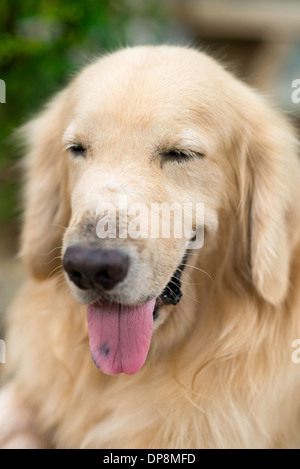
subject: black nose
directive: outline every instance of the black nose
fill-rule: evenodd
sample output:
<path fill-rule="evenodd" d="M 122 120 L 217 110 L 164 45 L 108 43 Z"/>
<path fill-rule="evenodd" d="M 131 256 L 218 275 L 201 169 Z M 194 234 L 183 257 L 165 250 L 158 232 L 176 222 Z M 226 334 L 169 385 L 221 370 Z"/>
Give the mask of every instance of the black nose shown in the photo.
<path fill-rule="evenodd" d="M 74 246 L 67 248 L 63 258 L 63 267 L 70 279 L 78 287 L 82 289 L 90 289 L 100 287 L 110 290 L 118 283 L 125 278 L 128 271 L 129 263 L 129 259 L 128 255 L 118 250 L 100 250 L 102 249 L 93 250 L 78 246 Z"/>

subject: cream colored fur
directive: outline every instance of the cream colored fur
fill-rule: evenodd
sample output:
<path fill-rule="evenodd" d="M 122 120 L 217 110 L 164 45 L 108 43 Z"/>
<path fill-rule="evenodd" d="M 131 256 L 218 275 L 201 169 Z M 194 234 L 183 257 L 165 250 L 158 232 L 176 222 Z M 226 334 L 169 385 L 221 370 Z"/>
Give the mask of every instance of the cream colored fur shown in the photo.
<path fill-rule="evenodd" d="M 188 48 L 163 46 L 129 48 L 103 58 L 84 69 L 22 132 L 29 146 L 25 162 L 27 178 L 24 200 L 25 211 L 22 241 L 22 255 L 30 270 L 27 280 L 9 311 L 6 370 L 10 376 L 9 390 L 11 415 L 30 414 L 28 428 L 47 441 L 47 445 L 58 448 L 300 448 L 300 367 L 291 361 L 291 341 L 300 337 L 300 167 L 297 141 L 291 125 L 261 97 L 204 54 Z M 74 299 L 59 266 L 61 251 L 71 242 L 83 240 L 82 230 L 101 196 L 112 199 L 122 186 L 131 201 L 156 202 L 203 202 L 205 206 L 205 241 L 202 249 L 192 252 L 182 277 L 184 297 L 176 307 L 164 307 L 155 329 L 146 363 L 136 375 L 105 376 L 95 367 L 91 358 L 87 335 L 86 308 Z M 148 292 L 161 292 L 182 258 L 184 246 L 181 240 L 169 239 L 147 240 L 123 241 L 122 247 L 134 251 L 136 269 L 127 288 L 133 299 Z M 184 145 L 205 153 L 205 158 L 193 158 L 185 162 L 161 162 L 158 149 Z M 63 147 L 69 131 L 92 150 L 89 159 L 74 160 Z M 31 447 L 32 439 L 17 440 L 25 431 L 16 418 L 13 432 L 0 432 L 2 445 Z"/>

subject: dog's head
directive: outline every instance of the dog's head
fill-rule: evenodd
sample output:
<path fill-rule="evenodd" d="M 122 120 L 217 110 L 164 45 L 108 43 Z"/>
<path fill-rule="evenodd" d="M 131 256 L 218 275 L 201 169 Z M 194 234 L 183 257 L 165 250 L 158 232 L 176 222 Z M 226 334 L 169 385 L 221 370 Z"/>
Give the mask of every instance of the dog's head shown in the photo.
<path fill-rule="evenodd" d="M 23 128 L 30 148 L 26 159 L 28 178 L 25 197 L 26 205 L 22 252 L 35 277 L 45 279 L 62 262 L 70 289 L 78 302 L 88 305 L 88 321 L 91 350 L 96 365 L 106 373 L 134 373 L 144 364 L 151 338 L 153 325 L 158 328 L 172 314 L 181 294 L 180 276 L 187 261 L 197 266 L 198 261 L 215 277 L 226 277 L 227 286 L 236 282 L 274 306 L 283 301 L 288 290 L 290 258 L 295 237 L 298 166 L 296 151 L 297 143 L 287 123 L 264 103 L 258 95 L 233 77 L 217 63 L 206 55 L 187 48 L 161 46 L 126 49 L 101 59 L 84 69 L 63 92 L 56 96 L 44 112 Z"/>

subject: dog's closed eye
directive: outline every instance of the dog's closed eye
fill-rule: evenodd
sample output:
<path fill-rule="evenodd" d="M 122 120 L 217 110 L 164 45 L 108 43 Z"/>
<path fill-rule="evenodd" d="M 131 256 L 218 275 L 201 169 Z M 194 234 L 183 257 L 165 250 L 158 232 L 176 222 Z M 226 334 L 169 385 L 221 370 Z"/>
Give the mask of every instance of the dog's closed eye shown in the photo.
<path fill-rule="evenodd" d="M 188 150 L 173 149 L 169 149 L 161 152 L 161 165 L 162 167 L 165 163 L 172 162 L 183 163 L 195 158 L 203 158 L 205 157 L 204 153 Z"/>
<path fill-rule="evenodd" d="M 66 150 L 69 150 L 73 156 L 78 157 L 85 157 L 86 153 L 86 149 L 82 144 L 78 143 L 72 143 L 74 144 L 67 145 Z"/>

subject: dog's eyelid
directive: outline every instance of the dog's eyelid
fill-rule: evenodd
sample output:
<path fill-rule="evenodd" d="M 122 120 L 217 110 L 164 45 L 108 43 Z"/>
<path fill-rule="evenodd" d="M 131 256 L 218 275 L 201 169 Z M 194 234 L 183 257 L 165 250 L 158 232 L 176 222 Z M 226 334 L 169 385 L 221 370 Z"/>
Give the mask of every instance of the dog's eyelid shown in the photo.
<path fill-rule="evenodd" d="M 83 144 L 81 139 L 77 134 L 75 126 L 76 125 L 72 122 L 67 128 L 64 133 L 62 137 L 62 142 L 64 146 L 64 151 L 68 151 L 73 154 L 71 155 L 78 156 L 85 156 L 85 154 L 87 150 L 87 145 Z"/>
<path fill-rule="evenodd" d="M 70 151 L 73 155 L 78 156 L 84 156 L 86 152 L 86 147 L 82 144 L 78 142 L 71 142 L 73 143 L 69 143 L 64 147 L 65 151 Z"/>
<path fill-rule="evenodd" d="M 199 158 L 203 158 L 205 157 L 205 153 L 201 151 L 188 149 L 183 149 L 175 148 L 173 149 L 165 149 L 165 150 L 161 152 L 162 157 L 166 159 L 175 159 L 177 158 L 181 160 L 185 159 L 188 160 L 195 157 Z"/>
<path fill-rule="evenodd" d="M 204 153 L 199 151 L 187 149 L 188 150 L 175 150 L 174 153 L 177 154 L 182 157 L 192 158 L 193 157 L 199 157 L 203 158 L 204 157 Z"/>
<path fill-rule="evenodd" d="M 66 143 L 64 147 L 64 150 L 68 150 L 76 146 L 83 146 L 80 142 L 72 141 L 73 142 Z"/>

